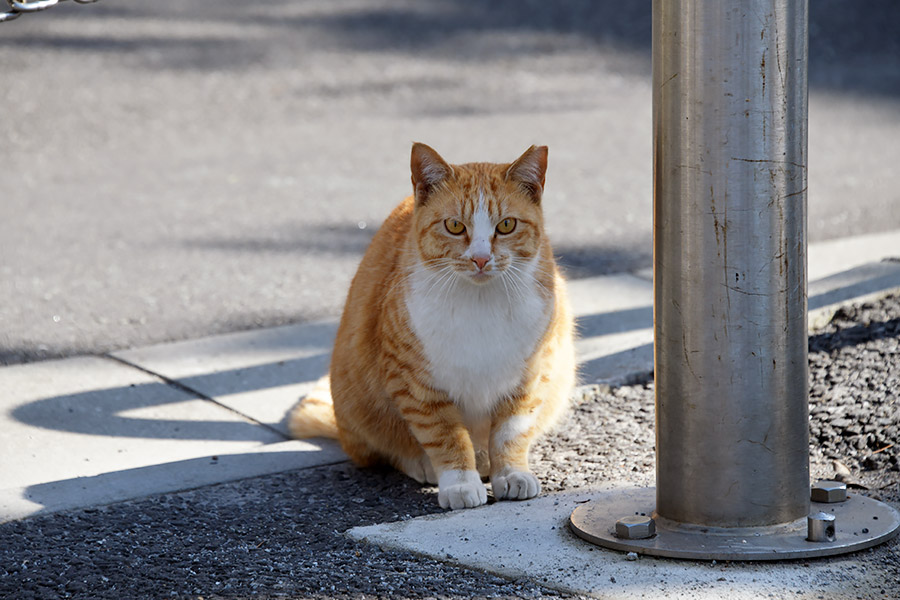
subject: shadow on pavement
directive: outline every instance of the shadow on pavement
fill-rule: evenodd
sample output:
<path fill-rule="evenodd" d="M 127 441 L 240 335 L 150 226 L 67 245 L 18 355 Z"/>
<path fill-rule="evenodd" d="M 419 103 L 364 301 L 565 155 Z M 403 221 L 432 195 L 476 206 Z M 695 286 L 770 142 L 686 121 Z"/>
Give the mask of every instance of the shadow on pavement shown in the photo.
<path fill-rule="evenodd" d="M 599 244 L 574 246 L 562 243 L 553 245 L 558 264 L 567 278 L 571 280 L 603 275 L 632 272 L 652 266 L 652 256 L 650 248 L 634 247 L 619 247 Z"/>
<path fill-rule="evenodd" d="M 116 34 L 77 36 L 34 31 L 26 37 L 0 37 L 0 47 L 23 48 L 48 48 L 86 52 L 132 52 L 146 68 L 229 70 L 255 67 L 284 58 L 284 48 L 271 47 L 310 44 L 315 51 L 329 51 L 402 53 L 461 61 L 487 61 L 527 55 L 540 56 L 573 50 L 593 52 L 600 50 L 621 69 L 650 76 L 651 1 L 625 2 L 610 0 L 563 0 L 551 2 L 452 0 L 409 3 L 392 0 L 373 1 L 362 8 L 348 10 L 339 4 L 324 10 L 311 10 L 301 3 L 271 0 L 263 5 L 234 0 L 197 2 L 189 9 L 171 0 L 142 5 L 101 4 L 77 15 L 77 19 L 114 20 L 124 25 L 163 20 L 180 26 L 169 33 L 152 35 Z M 894 33 L 900 21 L 900 4 L 893 0 L 871 0 L 863 4 L 849 0 L 817 0 L 809 5 L 809 80 L 811 87 L 862 94 L 900 96 L 900 38 Z M 269 30 L 270 35 L 260 36 L 241 31 L 240 24 Z M 609 49 L 635 53 L 640 60 L 619 60 Z M 224 29 L 207 31 L 209 24 L 230 26 Z M 79 23 L 71 12 L 61 15 Z"/>
<path fill-rule="evenodd" d="M 827 352 L 835 351 L 848 346 L 854 346 L 866 342 L 892 338 L 900 338 L 900 319 L 893 319 L 887 321 L 873 322 L 863 325 L 855 325 L 848 328 L 839 328 L 835 331 L 824 332 L 809 337 L 810 351 Z"/>
<path fill-rule="evenodd" d="M 216 440 L 225 441 L 260 440 L 261 430 L 259 423 L 247 419 L 231 421 L 206 421 L 165 419 L 166 405 L 199 398 L 206 400 L 212 397 L 256 391 L 299 383 L 297 374 L 311 372 L 326 373 L 329 355 L 324 353 L 308 357 L 181 378 L 176 382 L 177 387 L 193 395 L 173 397 L 162 392 L 171 386 L 165 382 L 138 384 L 133 386 L 94 390 L 42 399 L 16 408 L 12 412 L 12 417 L 20 422 L 34 427 L 100 436 L 182 440 Z M 163 418 L 127 416 L 128 411 L 145 411 L 151 413 L 157 408 Z M 194 390 L 203 390 L 202 395 Z"/>

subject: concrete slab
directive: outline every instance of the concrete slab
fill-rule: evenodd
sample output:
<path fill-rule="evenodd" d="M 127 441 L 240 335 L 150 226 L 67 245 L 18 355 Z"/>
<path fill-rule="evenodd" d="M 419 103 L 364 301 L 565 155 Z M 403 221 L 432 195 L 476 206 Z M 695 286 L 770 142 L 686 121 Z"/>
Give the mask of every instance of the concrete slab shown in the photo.
<path fill-rule="evenodd" d="M 235 410 L 288 436 L 285 417 L 289 409 L 310 390 L 314 382 L 326 373 L 337 325 L 335 321 L 311 323 L 223 335 L 114 353 L 116 358 L 165 377 Z"/>
<path fill-rule="evenodd" d="M 501 502 L 475 509 L 428 516 L 410 520 L 350 529 L 347 536 L 386 548 L 407 551 L 514 579 L 525 578 L 554 589 L 614 600 L 649 598 L 716 600 L 726 597 L 730 600 L 818 598 L 885 598 L 885 589 L 895 589 L 886 569 L 876 559 L 863 562 L 855 555 L 822 561 L 769 563 L 726 563 L 681 561 L 643 557 L 630 560 L 626 554 L 597 547 L 578 538 L 568 530 L 567 519 L 576 506 L 601 496 L 604 490 L 585 490 L 546 495 L 527 502 Z"/>
<path fill-rule="evenodd" d="M 29 515 L 132 498 L 273 471 L 273 443 L 286 458 L 280 460 L 279 471 L 310 463 L 313 450 L 317 451 L 316 464 L 344 458 L 335 444 L 283 443 L 284 437 L 214 403 L 190 395 L 150 375 L 107 358 L 83 357 L 0 368 L 0 456 L 0 522 Z M 209 467 L 211 455 L 220 457 Z"/>

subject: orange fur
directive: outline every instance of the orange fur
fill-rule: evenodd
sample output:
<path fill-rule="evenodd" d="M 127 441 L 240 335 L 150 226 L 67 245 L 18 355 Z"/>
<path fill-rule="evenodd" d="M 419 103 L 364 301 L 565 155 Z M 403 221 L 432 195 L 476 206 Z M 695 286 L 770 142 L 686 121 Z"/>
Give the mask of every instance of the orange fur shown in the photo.
<path fill-rule="evenodd" d="M 318 381 L 314 388 L 289 415 L 288 424 L 289 431 L 296 438 L 323 437 L 338 438 L 338 430 L 335 418 L 330 389 L 330 378 L 326 376 Z"/>
<path fill-rule="evenodd" d="M 547 147 L 532 147 L 513 164 L 474 163 L 450 166 L 429 146 L 414 144 L 411 163 L 414 194 L 395 208 L 373 239 L 352 282 L 338 332 L 330 368 L 333 422 L 321 388 L 294 408 L 289 421 L 294 435 L 337 435 L 350 458 L 362 467 L 386 461 L 419 481 L 440 482 L 440 504 L 454 508 L 482 504 L 487 500 L 478 476 L 490 476 L 496 498 L 526 498 L 536 495 L 539 485 L 528 469 L 528 451 L 533 440 L 554 423 L 564 409 L 574 380 L 573 324 L 564 285 L 543 227 L 541 206 Z M 461 224 L 466 228 L 460 235 L 450 232 Z"/>

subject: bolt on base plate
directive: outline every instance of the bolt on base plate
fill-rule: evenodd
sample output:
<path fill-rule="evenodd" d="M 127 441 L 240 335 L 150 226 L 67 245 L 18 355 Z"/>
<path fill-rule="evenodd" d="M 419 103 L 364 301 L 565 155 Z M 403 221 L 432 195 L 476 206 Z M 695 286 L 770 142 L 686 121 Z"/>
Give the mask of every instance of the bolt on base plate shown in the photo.
<path fill-rule="evenodd" d="M 861 550 L 889 540 L 900 531 L 900 513 L 884 503 L 855 494 L 848 494 L 847 501 L 831 504 L 811 502 L 810 513 L 824 512 L 835 516 L 835 541 L 813 542 L 807 540 L 807 516 L 794 522 L 767 527 L 739 528 L 718 528 L 684 524 L 659 518 L 655 513 L 656 495 L 655 487 L 598 492 L 595 499 L 576 508 L 571 515 L 569 525 L 575 534 L 592 543 L 612 549 L 653 556 L 707 560 L 773 560 L 829 556 Z M 635 513 L 655 516 L 656 535 L 647 539 L 621 539 L 615 534 L 616 520 Z"/>

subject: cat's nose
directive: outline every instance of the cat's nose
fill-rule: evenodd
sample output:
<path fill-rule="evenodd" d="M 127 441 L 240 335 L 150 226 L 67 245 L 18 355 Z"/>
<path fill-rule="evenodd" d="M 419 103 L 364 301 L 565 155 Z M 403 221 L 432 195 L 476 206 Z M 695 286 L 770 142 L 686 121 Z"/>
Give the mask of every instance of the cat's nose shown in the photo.
<path fill-rule="evenodd" d="M 490 256 L 472 256 L 472 260 L 476 265 L 479 270 L 483 270 L 486 263 L 490 260 Z"/>

